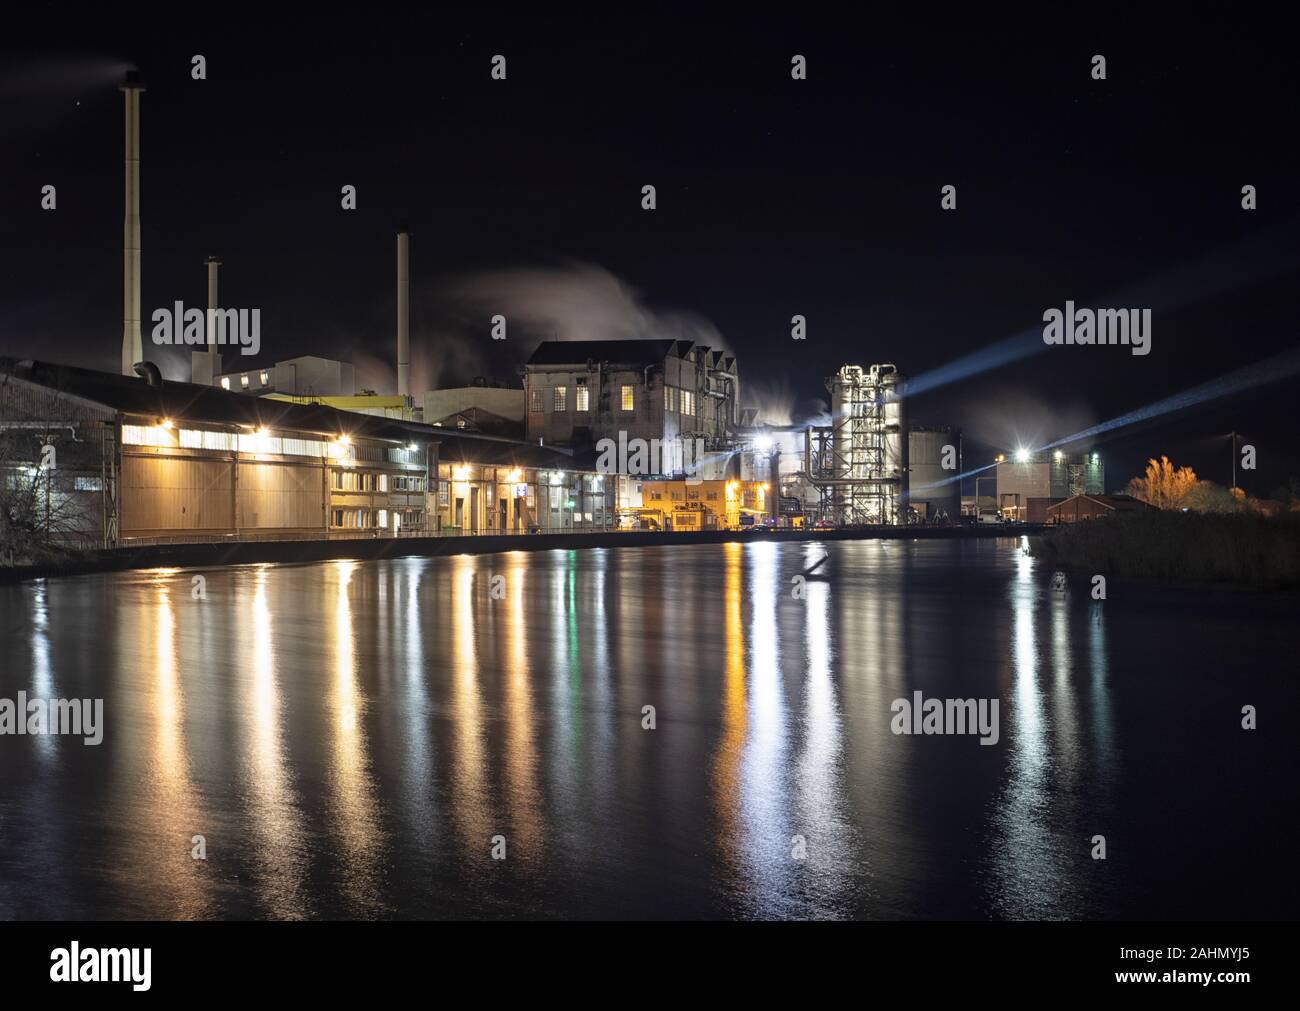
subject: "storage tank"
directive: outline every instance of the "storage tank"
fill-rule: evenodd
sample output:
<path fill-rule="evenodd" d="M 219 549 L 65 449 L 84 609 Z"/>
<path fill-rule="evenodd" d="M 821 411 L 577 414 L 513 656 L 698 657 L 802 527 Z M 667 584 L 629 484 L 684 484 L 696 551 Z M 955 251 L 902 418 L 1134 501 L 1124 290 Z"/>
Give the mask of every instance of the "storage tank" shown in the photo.
<path fill-rule="evenodd" d="M 960 517 L 960 481 L 953 480 L 961 471 L 961 432 L 948 427 L 932 427 L 914 426 L 909 429 L 910 477 L 910 501 L 912 506 L 928 520 L 942 515 L 955 522 Z M 952 457 L 954 469 L 944 469 L 943 464 L 945 455 Z M 946 455 L 944 447 L 952 447 L 952 452 Z"/>
<path fill-rule="evenodd" d="M 910 450 L 904 393 L 904 382 L 894 364 L 872 365 L 877 393 L 883 403 L 884 478 L 889 481 L 887 503 L 882 521 L 890 523 L 899 523 L 905 521 L 907 508 Z"/>

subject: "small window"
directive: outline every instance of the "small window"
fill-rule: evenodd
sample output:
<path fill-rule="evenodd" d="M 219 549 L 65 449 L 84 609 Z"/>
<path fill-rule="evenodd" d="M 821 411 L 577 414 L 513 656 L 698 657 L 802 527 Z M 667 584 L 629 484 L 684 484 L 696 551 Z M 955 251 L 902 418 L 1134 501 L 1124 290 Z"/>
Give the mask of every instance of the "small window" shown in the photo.
<path fill-rule="evenodd" d="M 626 412 L 634 411 L 634 388 L 630 385 L 622 385 L 621 390 L 621 409 Z"/>
<path fill-rule="evenodd" d="M 537 388 L 530 388 L 529 393 L 529 411 L 532 413 L 543 413 L 543 393 L 541 389 Z"/>
<path fill-rule="evenodd" d="M 220 384 L 223 389 L 228 391 L 230 388 L 230 381 L 229 377 L 221 377 Z"/>
<path fill-rule="evenodd" d="M 557 386 L 553 388 L 553 411 L 557 413 L 563 413 L 567 411 L 567 387 L 563 386 Z"/>
<path fill-rule="evenodd" d="M 270 381 L 268 372 L 262 371 L 260 374 L 260 381 L 261 385 L 268 385 Z"/>
<path fill-rule="evenodd" d="M 589 410 L 589 388 L 585 385 L 577 385 L 575 396 L 575 410 L 579 412 L 585 412 Z"/>
<path fill-rule="evenodd" d="M 246 374 L 242 374 L 240 378 L 241 387 L 245 388 L 249 387 L 250 383 L 249 376 Z"/>

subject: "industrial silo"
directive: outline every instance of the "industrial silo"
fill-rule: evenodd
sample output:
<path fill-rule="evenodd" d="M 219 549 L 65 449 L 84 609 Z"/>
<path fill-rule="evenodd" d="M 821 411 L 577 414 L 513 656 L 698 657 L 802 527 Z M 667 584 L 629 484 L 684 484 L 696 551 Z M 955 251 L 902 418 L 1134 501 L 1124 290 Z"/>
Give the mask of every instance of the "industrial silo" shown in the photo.
<path fill-rule="evenodd" d="M 872 365 L 873 378 L 881 408 L 883 427 L 883 477 L 885 481 L 880 522 L 895 523 L 905 522 L 908 497 L 910 448 L 909 443 L 903 380 L 894 364 Z"/>
<path fill-rule="evenodd" d="M 910 504 L 924 518 L 930 520 L 943 517 L 956 522 L 960 515 L 960 480 L 954 480 L 961 471 L 961 450 L 960 433 L 952 428 L 913 426 L 909 432 L 910 462 Z M 944 462 L 952 463 L 952 468 L 945 468 Z"/>

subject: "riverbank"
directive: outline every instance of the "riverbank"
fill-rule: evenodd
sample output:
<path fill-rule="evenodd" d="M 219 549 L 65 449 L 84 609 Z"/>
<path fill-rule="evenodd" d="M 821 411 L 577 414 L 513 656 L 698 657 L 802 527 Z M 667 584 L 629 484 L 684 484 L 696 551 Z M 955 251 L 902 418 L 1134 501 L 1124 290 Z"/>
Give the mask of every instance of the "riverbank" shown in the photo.
<path fill-rule="evenodd" d="M 1104 575 L 1156 581 L 1231 585 L 1275 589 L 1300 589 L 1300 515 L 1291 514 L 1272 519 L 1252 514 L 1207 514 L 1144 510 L 1056 528 L 1031 542 L 1031 554 L 1045 563 Z"/>
<path fill-rule="evenodd" d="M 388 558 L 535 551 L 722 543 L 732 541 L 822 541 L 872 539 L 935 539 L 1021 536 L 1041 532 L 1040 525 L 1005 524 L 979 527 L 866 527 L 832 530 L 763 530 L 678 532 L 644 531 L 516 535 L 491 535 L 358 539 L 259 541 L 154 545 L 88 552 L 70 557 L 64 563 L 0 568 L 0 585 L 31 579 L 161 567 L 204 567 L 247 564 L 308 562 L 341 559 L 375 560 Z"/>

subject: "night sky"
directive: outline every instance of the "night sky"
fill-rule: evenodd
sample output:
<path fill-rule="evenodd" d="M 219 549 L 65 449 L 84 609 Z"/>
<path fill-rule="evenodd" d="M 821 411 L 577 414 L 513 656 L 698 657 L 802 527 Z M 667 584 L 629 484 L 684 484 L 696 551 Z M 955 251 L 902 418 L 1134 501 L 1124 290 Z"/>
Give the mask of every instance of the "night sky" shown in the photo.
<path fill-rule="evenodd" d="M 1206 7 L 1146 22 L 1126 8 L 997 20 L 928 12 L 907 23 L 846 15 L 770 20 L 751 5 L 710 21 L 654 5 L 616 19 L 495 15 L 471 22 L 449 14 L 318 12 L 290 26 L 193 5 L 132 26 L 90 24 L 57 7 L 8 23 L 0 82 L 4 208 L 0 220 L 0 352 L 116 370 L 121 338 L 122 72 L 138 66 L 148 87 L 142 101 L 143 341 L 171 378 L 188 378 L 188 354 L 151 344 L 149 314 L 158 306 L 206 304 L 204 257 L 220 255 L 222 305 L 261 308 L 263 362 L 309 353 L 356 359 L 361 385 L 393 390 L 394 231 L 410 223 L 414 388 L 485 374 L 510 379 L 541 337 L 687 336 L 735 351 L 745 388 L 779 421 L 804 419 L 823 410 L 824 378 L 843 362 L 890 362 L 918 377 L 1019 334 L 1028 355 L 932 388 L 912 402 L 913 422 L 961 426 L 970 466 L 1019 443 L 1039 446 L 1296 347 L 1300 262 L 1297 58 L 1291 31 L 1262 12 Z M 1293 374 L 1276 381 L 1111 433 L 1100 444 L 1112 490 L 1161 452 L 1227 485 L 1230 429 L 1258 447 L 1259 472 L 1238 476 L 1251 494 L 1266 495 L 1299 471 Z M 1152 354 L 1136 358 L 1124 347 L 1043 347 L 1042 313 L 1069 298 L 1084 306 L 1154 309 Z M 505 344 L 489 339 L 489 317 L 499 311 L 511 321 Z M 791 315 L 808 317 L 808 341 L 790 340 Z M 40 210 L 40 188 L 57 185 L 57 211 Z M 957 211 L 940 210 L 942 185 L 957 186 Z M 340 209 L 342 185 L 358 187 L 357 211 Z M 808 80 L 791 80 L 792 55 L 808 57 Z M 641 210 L 642 185 L 657 186 L 658 210 Z M 1241 210 L 1244 184 L 1257 187 L 1259 210 Z M 207 57 L 207 81 L 190 78 L 192 55 Z M 492 55 L 507 57 L 507 80 L 490 79 Z M 1096 53 L 1107 57 L 1107 81 L 1089 76 Z"/>

